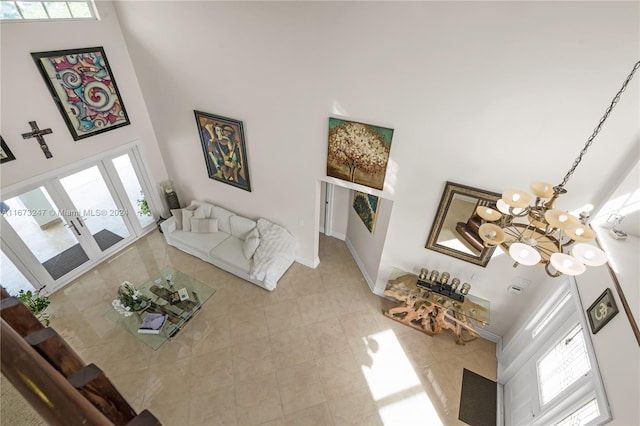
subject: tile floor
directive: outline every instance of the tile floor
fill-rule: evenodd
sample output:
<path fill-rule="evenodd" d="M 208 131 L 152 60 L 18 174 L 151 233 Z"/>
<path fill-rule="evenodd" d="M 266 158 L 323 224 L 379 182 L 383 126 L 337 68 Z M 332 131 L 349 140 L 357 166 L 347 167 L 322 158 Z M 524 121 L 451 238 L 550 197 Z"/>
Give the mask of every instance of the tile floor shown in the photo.
<path fill-rule="evenodd" d="M 315 270 L 295 263 L 284 276 L 274 292 L 268 292 L 167 245 L 159 232 L 153 232 L 52 296 L 52 325 L 85 360 L 101 367 L 136 410 L 149 409 L 167 426 L 202 425 L 448 425 L 465 424 L 457 420 L 463 368 L 467 368 L 492 380 L 496 379 L 495 343 L 480 339 L 458 347 L 449 333 L 431 337 L 384 317 L 380 311 L 392 305 L 389 301 L 372 294 L 343 241 L 320 235 L 320 265 Z M 200 312 L 173 340 L 154 351 L 105 317 L 119 283 L 126 279 L 138 284 L 166 265 L 171 265 L 218 290 Z"/>

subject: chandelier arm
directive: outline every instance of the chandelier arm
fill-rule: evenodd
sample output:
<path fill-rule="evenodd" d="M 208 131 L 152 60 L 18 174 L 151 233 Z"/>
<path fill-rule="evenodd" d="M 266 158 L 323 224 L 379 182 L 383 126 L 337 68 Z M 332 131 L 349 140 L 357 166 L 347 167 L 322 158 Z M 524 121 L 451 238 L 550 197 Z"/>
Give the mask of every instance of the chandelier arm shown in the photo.
<path fill-rule="evenodd" d="M 557 271 L 554 273 L 551 272 L 550 267 L 551 266 L 550 262 L 545 264 L 545 270 L 548 275 L 553 278 L 559 277 L 559 276 L 563 274 L 559 271 Z"/>
<path fill-rule="evenodd" d="M 547 255 L 549 257 L 553 254 L 559 251 L 556 250 L 553 250 L 549 248 L 545 248 L 542 246 L 536 246 L 536 249 L 543 254 Z"/>
<path fill-rule="evenodd" d="M 627 77 L 620 89 L 614 97 L 611 103 L 607 109 L 584 146 L 579 155 L 574 161 L 572 166 L 565 176 L 561 184 L 554 188 L 554 195 L 563 192 L 564 187 L 591 145 L 593 141 L 600 131 L 604 123 L 619 100 L 622 93 L 626 90 L 627 86 L 640 66 L 640 61 L 635 63 L 635 64 L 631 72 Z"/>
<path fill-rule="evenodd" d="M 517 227 L 510 227 L 504 229 L 506 235 L 513 238 L 513 241 L 518 241 L 522 239 L 522 232 L 519 232 L 519 228 Z"/>

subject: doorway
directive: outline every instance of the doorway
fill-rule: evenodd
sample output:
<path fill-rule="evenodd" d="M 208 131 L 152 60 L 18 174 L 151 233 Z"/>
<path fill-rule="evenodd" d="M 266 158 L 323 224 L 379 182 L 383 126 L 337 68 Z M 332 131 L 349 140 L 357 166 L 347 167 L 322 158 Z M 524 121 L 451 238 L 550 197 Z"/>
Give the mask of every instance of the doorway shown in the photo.
<path fill-rule="evenodd" d="M 54 291 L 155 226 L 155 219 L 151 212 L 154 204 L 149 195 L 148 179 L 139 159 L 139 151 L 134 147 L 125 151 L 105 156 L 41 177 L 31 184 L 3 192 L 1 225 L 3 230 L 1 238 L 3 252 L 11 252 L 16 260 L 11 263 L 24 276 L 30 274 L 33 278 L 32 286 L 37 289 L 46 287 L 49 292 Z M 25 285 L 11 279 L 3 284 L 11 294 Z M 2 256 L 2 268 L 10 268 L 8 256 Z"/>

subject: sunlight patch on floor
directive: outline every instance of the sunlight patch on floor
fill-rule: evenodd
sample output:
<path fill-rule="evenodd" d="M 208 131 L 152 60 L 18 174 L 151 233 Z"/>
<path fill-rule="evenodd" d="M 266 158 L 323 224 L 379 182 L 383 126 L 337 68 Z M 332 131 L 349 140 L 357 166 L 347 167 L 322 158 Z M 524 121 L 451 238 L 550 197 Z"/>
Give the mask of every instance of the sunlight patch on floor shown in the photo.
<path fill-rule="evenodd" d="M 377 404 L 380 417 L 385 425 L 398 424 L 398 425 L 415 423 L 416 413 L 421 413 L 421 420 L 423 424 L 434 425 L 443 425 L 436 410 L 422 386 L 421 383 L 403 349 L 392 330 L 387 330 L 369 336 L 365 339 L 377 341 L 376 350 L 369 349 L 368 354 L 372 360 L 370 365 L 363 365 L 362 370 L 372 395 Z"/>

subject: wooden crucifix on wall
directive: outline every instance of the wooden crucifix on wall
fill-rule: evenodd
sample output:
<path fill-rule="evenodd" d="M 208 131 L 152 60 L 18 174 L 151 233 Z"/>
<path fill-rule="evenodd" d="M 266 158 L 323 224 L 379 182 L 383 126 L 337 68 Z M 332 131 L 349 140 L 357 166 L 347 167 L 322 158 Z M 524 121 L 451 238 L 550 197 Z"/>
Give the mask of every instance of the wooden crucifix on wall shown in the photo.
<path fill-rule="evenodd" d="M 48 147 L 44 139 L 43 135 L 49 134 L 53 133 L 51 129 L 39 129 L 37 123 L 34 121 L 30 121 L 29 123 L 31 127 L 32 131 L 28 133 L 23 133 L 22 135 L 23 139 L 35 138 L 39 143 L 42 150 L 46 158 L 52 158 L 53 156 Z"/>

